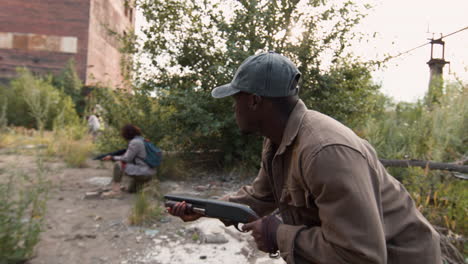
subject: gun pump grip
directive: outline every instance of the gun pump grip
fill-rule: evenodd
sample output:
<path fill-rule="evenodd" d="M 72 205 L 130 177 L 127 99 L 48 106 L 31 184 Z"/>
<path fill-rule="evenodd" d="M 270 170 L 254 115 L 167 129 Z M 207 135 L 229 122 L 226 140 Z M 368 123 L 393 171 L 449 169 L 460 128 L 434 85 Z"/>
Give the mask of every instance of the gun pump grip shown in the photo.
<path fill-rule="evenodd" d="M 186 207 L 185 212 L 186 214 L 190 214 L 195 213 L 204 214 L 204 210 L 203 209 L 195 208 L 192 204 L 188 203 L 186 203 Z M 165 203 L 165 207 L 169 207 L 171 208 L 177 204 L 179 202 L 173 201 L 166 201 Z"/>

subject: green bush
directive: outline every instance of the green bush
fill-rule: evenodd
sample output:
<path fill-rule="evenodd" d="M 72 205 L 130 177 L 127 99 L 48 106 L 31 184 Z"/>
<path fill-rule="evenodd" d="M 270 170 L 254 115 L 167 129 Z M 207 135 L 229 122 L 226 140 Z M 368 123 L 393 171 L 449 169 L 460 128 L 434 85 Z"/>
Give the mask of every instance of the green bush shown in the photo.
<path fill-rule="evenodd" d="M 64 124 L 75 124 L 80 120 L 74 108 L 75 107 L 70 97 L 63 92 L 52 85 L 52 79 L 49 77 L 42 77 L 34 76 L 28 69 L 22 68 L 18 68 L 18 76 L 11 81 L 9 86 L 4 87 L 0 87 L 0 96 L 7 99 L 8 103 L 7 119 L 9 125 L 22 126 L 30 128 L 45 129 L 52 129 L 54 121 L 59 114 L 63 115 Z"/>
<path fill-rule="evenodd" d="M 9 177 L 8 182 L 0 184 L 0 264 L 22 263 L 33 256 L 34 246 L 38 243 L 40 234 L 42 230 L 42 225 L 45 209 L 48 190 L 47 185 L 43 178 L 45 170 L 39 161 L 38 173 L 36 178 L 24 174 L 18 173 Z"/>
<path fill-rule="evenodd" d="M 75 61 L 72 59 L 67 62 L 66 67 L 57 75 L 53 75 L 52 81 L 53 85 L 62 92 L 70 97 L 77 111 L 81 116 L 84 112 L 85 108 L 85 102 L 83 97 L 81 93 L 83 85 L 81 80 L 78 75 L 76 69 Z"/>
<path fill-rule="evenodd" d="M 97 149 L 102 152 L 114 151 L 122 148 L 126 148 L 127 143 L 120 135 L 120 130 L 123 125 L 130 123 L 140 127 L 145 137 L 158 145 L 163 135 L 163 125 L 160 118 L 165 114 L 160 112 L 154 98 L 150 97 L 149 94 L 139 91 L 134 91 L 133 95 L 129 93 L 102 87 L 98 87 L 93 92 L 94 101 L 93 104 L 99 104 L 104 109 L 98 113 L 103 119 L 106 127 L 98 137 L 97 144 Z"/>

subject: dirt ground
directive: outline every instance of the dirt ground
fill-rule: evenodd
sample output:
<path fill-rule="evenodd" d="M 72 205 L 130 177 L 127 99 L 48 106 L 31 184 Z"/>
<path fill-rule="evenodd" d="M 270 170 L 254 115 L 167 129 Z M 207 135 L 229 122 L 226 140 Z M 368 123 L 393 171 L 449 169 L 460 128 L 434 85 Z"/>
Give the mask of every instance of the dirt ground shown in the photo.
<path fill-rule="evenodd" d="M 76 263 L 91 264 L 112 263 L 129 264 L 152 263 L 156 264 L 175 263 L 218 263 L 231 264 L 250 263 L 254 264 L 285 263 L 280 259 L 270 259 L 267 254 L 257 251 L 250 235 L 241 233 L 232 227 L 226 228 L 219 220 L 206 218 L 190 223 L 186 223 L 165 213 L 160 221 L 149 228 L 138 227 L 129 225 L 128 218 L 136 195 L 126 194 L 120 199 L 85 199 L 85 193 L 98 188 L 110 180 L 112 164 L 89 160 L 87 168 L 67 168 L 65 164 L 59 161 L 46 161 L 47 178 L 51 183 L 44 228 L 40 241 L 36 248 L 36 256 L 27 263 L 32 264 L 49 264 Z M 237 189 L 242 183 L 236 180 L 222 181 L 216 176 L 206 176 L 206 177 L 183 182 L 163 181 L 160 188 L 162 193 L 183 193 L 188 195 L 215 198 Z M 20 155 L 16 153 L 0 153 L 0 179 L 15 170 L 33 174 L 36 169 L 36 157 L 31 155 Z"/>

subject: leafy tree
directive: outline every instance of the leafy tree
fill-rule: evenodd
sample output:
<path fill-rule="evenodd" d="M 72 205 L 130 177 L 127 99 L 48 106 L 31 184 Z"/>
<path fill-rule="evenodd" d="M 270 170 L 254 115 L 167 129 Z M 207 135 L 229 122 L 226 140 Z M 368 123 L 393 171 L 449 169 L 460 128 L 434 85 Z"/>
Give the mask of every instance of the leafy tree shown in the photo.
<path fill-rule="evenodd" d="M 366 104 L 356 104 L 357 101 L 365 101 L 375 96 L 378 87 L 370 81 L 368 66 L 359 62 L 345 63 L 341 58 L 348 55 L 346 49 L 354 36 L 351 32 L 352 27 L 360 21 L 367 6 L 360 6 L 352 2 L 311 0 L 307 1 L 291 0 L 273 1 L 243 0 L 239 1 L 201 0 L 140 0 L 138 4 L 150 25 L 144 31 L 146 38 L 141 50 L 148 55 L 151 61 L 153 75 L 137 79 L 138 89 L 156 91 L 158 106 L 164 114 L 168 140 L 174 148 L 189 150 L 221 150 L 226 161 L 241 160 L 257 160 L 261 143 L 259 138 L 241 137 L 235 124 L 230 100 L 215 100 L 209 95 L 213 87 L 230 82 L 235 70 L 245 58 L 260 51 L 274 50 L 289 57 L 298 65 L 303 77 L 301 83 L 301 96 L 308 106 L 325 112 L 346 123 L 361 123 L 370 109 L 375 109 L 376 98 Z"/>
<path fill-rule="evenodd" d="M 339 62 L 330 69 L 317 77 L 317 84 L 308 89 L 304 90 L 302 96 L 307 104 L 314 109 L 327 114 L 338 120 L 346 123 L 356 129 L 361 128 L 369 117 L 373 114 L 382 110 L 381 100 L 385 100 L 379 91 L 380 86 L 373 83 L 371 77 L 369 68 L 365 64 L 346 62 Z"/>
<path fill-rule="evenodd" d="M 19 68 L 17 77 L 11 81 L 9 87 L 0 87 L 0 94 L 8 100 L 8 108 L 7 115 L 8 123 L 12 125 L 30 127 L 34 127 L 38 129 L 52 129 L 54 120 L 59 114 L 63 113 L 64 124 L 76 124 L 79 120 L 70 97 L 60 90 L 53 86 L 51 78 L 34 76 L 28 69 L 23 68 Z"/>
<path fill-rule="evenodd" d="M 28 90 L 25 89 L 22 95 L 26 104 L 29 109 L 29 114 L 34 118 L 36 122 L 36 126 L 42 134 L 45 124 L 45 123 L 49 113 L 51 102 L 51 94 L 48 93 L 47 89 L 39 89 L 42 87 L 36 86 L 37 82 L 33 79 L 27 78 L 25 85 L 31 85 L 32 89 Z"/>
<path fill-rule="evenodd" d="M 81 94 L 83 84 L 77 73 L 76 68 L 75 61 L 71 58 L 67 63 L 66 67 L 57 75 L 53 77 L 53 85 L 59 89 L 66 94 L 70 96 L 73 102 L 77 108 L 77 112 L 81 114 L 84 112 L 85 103 L 82 95 Z"/>
<path fill-rule="evenodd" d="M 98 144 L 98 148 L 104 151 L 111 151 L 125 146 L 126 144 L 120 136 L 120 128 L 124 125 L 130 123 L 135 125 L 141 128 L 146 138 L 150 139 L 154 142 L 159 142 L 163 136 L 163 128 L 162 118 L 165 114 L 160 112 L 154 98 L 150 97 L 147 91 L 141 90 L 137 90 L 132 94 L 116 90 L 112 90 L 104 87 L 98 87 L 93 92 L 93 103 L 99 104 L 103 107 L 103 111 L 99 112 L 106 124 L 106 128 L 103 133 L 99 138 Z"/>

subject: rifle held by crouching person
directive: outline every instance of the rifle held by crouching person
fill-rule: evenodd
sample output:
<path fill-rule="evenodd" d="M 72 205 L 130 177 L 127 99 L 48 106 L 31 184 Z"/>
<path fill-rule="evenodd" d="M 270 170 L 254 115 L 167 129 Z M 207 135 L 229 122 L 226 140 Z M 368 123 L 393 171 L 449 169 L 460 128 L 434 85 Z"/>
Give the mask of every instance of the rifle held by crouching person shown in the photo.
<path fill-rule="evenodd" d="M 244 232 L 239 229 L 239 223 L 245 224 L 259 219 L 259 217 L 250 207 L 241 204 L 211 199 L 205 199 L 176 195 L 165 195 L 164 198 L 166 199 L 165 206 L 171 208 L 175 206 L 179 202 L 186 202 L 186 206 L 185 213 L 189 214 L 193 213 L 197 213 L 206 217 L 216 218 L 225 223 L 233 224 L 238 231 Z"/>
<path fill-rule="evenodd" d="M 121 149 L 116 151 L 103 154 L 101 154 L 93 158 L 93 160 L 102 160 L 104 157 L 109 156 L 119 156 L 125 154 L 125 153 L 127 149 Z"/>

